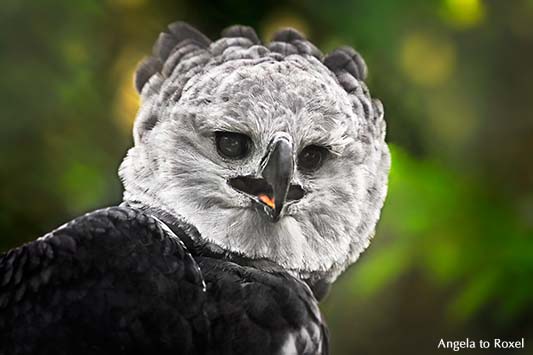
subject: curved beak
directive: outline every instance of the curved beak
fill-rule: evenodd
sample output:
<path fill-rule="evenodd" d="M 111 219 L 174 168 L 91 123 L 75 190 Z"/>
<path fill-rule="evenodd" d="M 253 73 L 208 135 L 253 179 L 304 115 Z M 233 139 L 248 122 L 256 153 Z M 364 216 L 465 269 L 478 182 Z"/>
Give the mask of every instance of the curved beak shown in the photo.
<path fill-rule="evenodd" d="M 260 174 L 272 188 L 272 196 L 264 195 L 258 197 L 270 208 L 265 210 L 273 222 L 277 222 L 279 219 L 285 205 L 294 171 L 293 144 L 290 135 L 279 133 L 270 142 L 265 155 L 260 166 Z"/>

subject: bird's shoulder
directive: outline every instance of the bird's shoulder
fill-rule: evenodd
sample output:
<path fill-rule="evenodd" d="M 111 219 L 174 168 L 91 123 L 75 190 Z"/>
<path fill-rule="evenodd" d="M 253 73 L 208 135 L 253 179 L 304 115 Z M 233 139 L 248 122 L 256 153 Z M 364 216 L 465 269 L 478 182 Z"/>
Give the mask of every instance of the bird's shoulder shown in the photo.
<path fill-rule="evenodd" d="M 150 346 L 152 350 L 170 350 L 178 344 L 184 353 L 196 353 L 205 341 L 207 322 L 204 313 L 205 289 L 201 273 L 196 263 L 180 240 L 154 217 L 129 207 L 112 207 L 92 212 L 77 218 L 39 239 L 0 255 L 0 331 L 3 346 L 0 353 L 31 353 L 37 349 L 42 353 L 68 353 L 69 345 L 92 352 L 102 349 L 119 353 Z M 54 344 L 59 344 L 63 349 L 54 349 Z"/>
<path fill-rule="evenodd" d="M 172 223 L 172 229 L 151 214 L 125 206 L 97 210 L 77 218 L 39 239 L 0 255 L 0 354 L 28 354 L 38 352 L 42 354 L 91 354 L 152 352 L 194 354 L 207 353 L 230 354 L 325 354 L 328 350 L 327 330 L 319 310 L 317 301 L 306 284 L 281 270 L 269 272 L 218 257 L 203 255 L 193 248 L 189 249 L 181 242 L 198 232 L 185 223 Z"/>

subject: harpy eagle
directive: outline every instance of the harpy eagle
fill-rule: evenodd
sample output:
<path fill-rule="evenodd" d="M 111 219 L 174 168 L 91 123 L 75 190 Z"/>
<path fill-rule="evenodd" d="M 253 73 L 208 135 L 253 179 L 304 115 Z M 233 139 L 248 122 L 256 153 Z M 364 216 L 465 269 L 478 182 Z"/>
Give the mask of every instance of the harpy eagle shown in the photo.
<path fill-rule="evenodd" d="M 119 206 L 98 210 L 77 218 L 38 239 L 0 256 L 0 354 L 328 354 L 328 330 L 317 305 L 338 275 L 359 256 L 371 240 L 385 198 L 390 161 L 381 102 L 371 97 L 364 81 L 367 70 L 362 57 L 352 48 L 342 47 L 325 56 L 293 28 L 280 30 L 268 44 L 262 44 L 252 27 L 229 26 L 215 42 L 187 24 L 177 21 L 158 37 L 152 56 L 139 65 L 134 83 L 143 100 L 134 125 L 134 144 L 121 164 L 119 173 L 124 185 L 124 202 Z"/>

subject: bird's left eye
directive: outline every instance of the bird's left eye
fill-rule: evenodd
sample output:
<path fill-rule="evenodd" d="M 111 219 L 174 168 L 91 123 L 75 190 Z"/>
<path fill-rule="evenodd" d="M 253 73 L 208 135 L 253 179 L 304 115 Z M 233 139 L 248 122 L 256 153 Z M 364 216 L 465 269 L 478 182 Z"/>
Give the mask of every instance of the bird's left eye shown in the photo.
<path fill-rule="evenodd" d="M 231 132 L 215 132 L 216 143 L 217 149 L 220 155 L 227 158 L 236 159 L 241 159 L 245 157 L 248 153 L 250 149 L 251 145 L 251 139 L 247 136 L 243 134 Z"/>
<path fill-rule="evenodd" d="M 298 157 L 298 168 L 304 172 L 311 172 L 316 170 L 320 168 L 323 163 L 329 152 L 327 148 L 315 145 L 311 145 L 304 148 L 301 152 Z"/>

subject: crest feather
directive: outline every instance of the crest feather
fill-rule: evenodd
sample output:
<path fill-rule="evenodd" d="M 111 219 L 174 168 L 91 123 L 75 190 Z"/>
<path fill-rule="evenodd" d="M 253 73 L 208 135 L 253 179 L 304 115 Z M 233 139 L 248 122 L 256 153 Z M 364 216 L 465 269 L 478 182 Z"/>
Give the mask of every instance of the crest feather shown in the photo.
<path fill-rule="evenodd" d="M 139 94 L 145 85 L 151 77 L 157 73 L 161 73 L 162 69 L 165 68 L 163 75 L 168 75 L 172 70 L 166 62 L 171 56 L 174 53 L 183 47 L 189 48 L 183 55 L 189 53 L 198 48 L 207 48 L 211 42 L 205 35 L 186 23 L 179 21 L 173 23 L 168 26 L 168 32 L 163 32 L 159 34 L 158 38 L 153 47 L 152 51 L 153 55 L 142 62 L 138 67 L 135 77 L 135 86 Z M 174 63 L 177 63 L 176 59 L 174 56 Z"/>
<path fill-rule="evenodd" d="M 350 47 L 344 46 L 339 48 L 338 48 L 324 58 L 323 62 L 328 68 L 334 72 L 338 72 L 343 70 L 346 71 L 352 75 L 357 79 L 363 81 L 366 79 L 367 73 L 367 68 L 365 63 L 363 59 L 357 51 Z"/>
<path fill-rule="evenodd" d="M 222 37 L 233 38 L 244 38 L 249 39 L 252 43 L 257 44 L 261 44 L 260 40 L 254 29 L 248 26 L 240 25 L 233 25 L 225 29 L 221 32 Z"/>
<path fill-rule="evenodd" d="M 275 33 L 272 39 L 272 42 L 282 42 L 291 43 L 296 40 L 304 41 L 306 40 L 304 36 L 299 32 L 296 30 L 292 28 L 283 28 Z"/>

